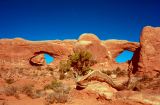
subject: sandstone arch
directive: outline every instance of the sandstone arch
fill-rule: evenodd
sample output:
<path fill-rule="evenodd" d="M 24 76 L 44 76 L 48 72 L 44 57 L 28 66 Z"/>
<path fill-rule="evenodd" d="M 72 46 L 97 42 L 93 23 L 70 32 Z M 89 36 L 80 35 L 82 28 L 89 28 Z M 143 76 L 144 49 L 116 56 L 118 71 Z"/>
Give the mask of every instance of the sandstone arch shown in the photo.
<path fill-rule="evenodd" d="M 62 59 L 63 59 L 67 58 L 70 53 L 70 52 L 65 45 L 66 44 L 61 44 L 55 43 L 51 41 L 30 41 L 18 38 L 19 39 L 15 38 L 17 39 L 4 39 L 0 40 L 0 48 L 1 46 L 0 52 L 0 56 L 1 60 L 4 60 L 5 64 L 10 65 L 7 67 L 11 68 L 17 66 L 25 68 L 30 68 L 33 66 L 30 63 L 30 59 L 35 56 L 39 53 L 43 53 L 44 52 L 49 54 L 55 58 L 56 58 L 54 64 L 58 64 L 58 62 Z"/>
<path fill-rule="evenodd" d="M 134 53 L 136 50 L 136 49 L 140 47 L 139 43 L 137 42 L 130 42 L 126 40 L 105 40 L 107 41 L 103 41 L 103 43 L 105 46 L 108 52 L 109 58 L 110 60 L 115 61 L 115 58 L 121 53 L 126 50 L 130 51 Z"/>
<path fill-rule="evenodd" d="M 57 55 L 51 52 L 41 51 L 39 52 L 35 52 L 33 57 L 31 57 L 29 61 L 31 65 L 36 66 L 43 66 L 47 64 L 45 59 L 44 55 L 47 54 L 54 58 L 55 58 L 59 55 Z"/>

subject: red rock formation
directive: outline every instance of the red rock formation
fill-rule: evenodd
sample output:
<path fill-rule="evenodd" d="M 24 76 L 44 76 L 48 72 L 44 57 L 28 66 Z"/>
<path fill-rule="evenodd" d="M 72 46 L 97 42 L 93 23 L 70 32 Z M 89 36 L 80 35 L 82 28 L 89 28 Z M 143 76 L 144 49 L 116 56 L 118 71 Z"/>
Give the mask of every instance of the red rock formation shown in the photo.
<path fill-rule="evenodd" d="M 104 45 L 101 44 L 101 42 L 97 36 L 93 34 L 82 34 L 79 38 L 75 46 L 74 45 L 74 50 L 75 52 L 79 50 L 84 50 L 90 52 L 92 55 L 93 59 L 99 62 L 104 62 L 106 60 L 107 56 L 107 51 Z"/>
<path fill-rule="evenodd" d="M 160 27 L 155 28 L 148 26 L 146 27 L 144 27 L 141 34 L 140 41 L 140 51 L 139 56 L 138 69 L 138 73 L 144 75 L 149 75 L 147 76 L 152 77 L 159 73 L 160 73 L 160 37 L 159 39 L 160 35 Z"/>
<path fill-rule="evenodd" d="M 108 52 L 107 52 L 109 56 L 109 59 L 114 60 L 115 60 L 116 57 L 121 53 L 126 50 L 133 52 L 135 52 L 138 47 L 139 49 L 139 43 L 137 42 L 130 42 L 126 40 L 107 40 L 103 42 Z"/>
<path fill-rule="evenodd" d="M 70 52 L 64 44 L 60 44 L 44 41 L 29 41 L 22 39 L 17 38 L 15 39 L 1 39 L 0 42 L 0 62 L 1 68 L 3 65 L 7 65 L 4 67 L 16 67 L 14 66 L 23 67 L 29 67 L 31 66 L 30 61 L 31 58 L 38 54 L 42 53 L 46 53 L 54 57 L 54 64 L 58 63 L 60 59 L 64 59 L 65 58 L 69 55 L 71 51 Z"/>
<path fill-rule="evenodd" d="M 99 38 L 94 34 L 89 33 L 85 33 L 81 35 L 80 36 L 78 40 L 83 41 L 90 41 L 96 43 L 100 43 L 101 42 Z"/>
<path fill-rule="evenodd" d="M 79 39 L 77 43 L 76 42 L 75 51 L 80 49 L 81 50 L 86 50 L 92 53 L 94 59 L 100 62 L 109 61 L 115 62 L 115 58 L 121 53 L 125 50 L 128 50 L 134 52 L 139 47 L 139 43 L 135 42 L 129 42 L 125 40 L 112 40 L 100 41 L 100 40 L 96 35 L 92 34 L 82 34 Z"/>
<path fill-rule="evenodd" d="M 35 56 L 34 56 L 30 59 L 30 63 L 33 65 L 37 65 L 42 66 L 46 64 L 44 54 L 40 54 Z"/>
<path fill-rule="evenodd" d="M 92 34 L 89 34 L 85 33 L 87 34 L 82 34 L 79 38 L 79 39 L 74 48 L 74 51 L 83 50 L 88 51 L 92 54 L 93 58 L 94 59 L 100 63 L 101 63 L 94 67 L 96 69 L 102 69 L 102 68 L 107 70 L 113 70 L 119 67 L 120 68 L 124 70 L 127 70 L 129 65 L 128 62 L 124 63 L 117 63 L 115 60 L 116 57 L 125 50 L 129 50 L 130 51 L 135 52 L 138 47 L 139 49 L 139 43 L 137 42 L 131 42 L 124 40 L 112 40 L 100 41 L 100 40 L 96 35 Z"/>
<path fill-rule="evenodd" d="M 0 48 L 1 46 L 0 53 L 0 58 L 1 62 L 0 64 L 2 68 L 2 66 L 9 67 L 30 67 L 36 64 L 39 65 L 45 65 L 43 57 L 39 57 L 43 59 L 36 59 L 37 55 L 46 53 L 54 57 L 54 62 L 51 63 L 51 65 L 56 65 L 62 59 L 66 59 L 72 52 L 80 49 L 81 50 L 85 50 L 91 52 L 93 58 L 97 61 L 105 64 L 105 67 L 120 67 L 125 65 L 125 67 L 122 67 L 126 69 L 128 64 L 119 64 L 115 62 L 115 58 L 122 52 L 125 50 L 128 50 L 133 52 L 139 47 L 139 43 L 135 42 L 130 42 L 122 40 L 111 40 L 101 41 L 96 35 L 92 34 L 82 34 L 79 38 L 78 40 L 66 40 L 62 41 L 60 40 L 40 41 L 29 41 L 22 39 L 18 38 L 14 39 L 1 39 L 0 42 Z"/>

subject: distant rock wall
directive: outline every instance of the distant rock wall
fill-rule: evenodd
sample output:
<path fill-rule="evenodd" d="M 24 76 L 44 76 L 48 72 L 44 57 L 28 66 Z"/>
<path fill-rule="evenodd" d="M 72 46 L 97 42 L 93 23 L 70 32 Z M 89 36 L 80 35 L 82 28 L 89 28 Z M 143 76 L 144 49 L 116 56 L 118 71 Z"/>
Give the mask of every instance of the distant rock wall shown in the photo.
<path fill-rule="evenodd" d="M 9 68 L 16 67 L 30 67 L 32 66 L 30 62 L 31 58 L 32 58 L 32 62 L 33 60 L 36 61 L 33 58 L 35 56 L 42 53 L 46 53 L 52 56 L 55 60 L 54 62 L 55 64 L 59 62 L 59 60 L 66 58 L 70 53 L 71 52 L 69 48 L 65 44 L 57 43 L 59 42 L 45 41 L 44 42 L 42 41 L 36 42 L 24 40 L 24 39 L 17 38 L 15 39 L 1 39 L 0 42 L 0 67 L 5 67 Z M 45 60 L 41 59 L 42 62 L 44 63 L 44 61 Z"/>
<path fill-rule="evenodd" d="M 60 40 L 40 41 L 30 41 L 19 38 L 11 39 L 1 39 L 0 42 L 0 63 L 1 67 L 10 68 L 19 67 L 30 68 L 33 66 L 42 66 L 46 65 L 43 55 L 45 52 L 53 57 L 54 57 L 54 61 L 50 65 L 54 66 L 58 64 L 60 60 L 65 59 L 71 54 L 77 50 L 83 50 L 88 51 L 92 54 L 93 58 L 94 59 L 100 63 L 107 62 L 105 67 L 112 69 L 109 65 L 110 64 L 114 65 L 114 67 L 117 67 L 121 65 L 116 62 L 115 59 L 119 54 L 125 50 L 128 50 L 134 52 L 136 48 L 140 47 L 139 46 L 139 43 L 135 42 L 129 42 L 125 40 L 111 40 L 101 41 L 96 35 L 87 33 L 88 34 L 82 34 L 79 38 L 78 40 L 66 40 L 62 41 Z M 123 67 L 126 68 L 128 67 Z"/>
<path fill-rule="evenodd" d="M 133 73 L 136 73 L 142 75 L 146 74 L 152 76 L 154 76 L 158 74 L 156 73 L 160 73 L 160 28 L 155 28 L 146 26 L 142 31 L 142 33 L 140 39 L 140 44 L 137 42 L 131 42 L 124 40 L 107 40 L 101 41 L 96 35 L 88 33 L 84 34 L 81 35 L 78 40 L 65 40 L 61 41 L 61 40 L 39 41 L 30 41 L 19 38 L 11 39 L 0 39 L 0 67 L 8 68 L 19 67 L 23 67 L 30 68 L 36 65 L 32 65 L 32 63 L 36 63 L 42 66 L 42 65 L 46 65 L 45 61 L 44 60 L 43 53 L 46 53 L 54 57 L 54 62 L 51 63 L 52 66 L 58 65 L 59 61 L 63 59 L 67 59 L 68 56 L 74 52 L 78 50 L 84 50 L 89 51 L 92 55 L 93 59 L 95 59 L 100 64 L 101 64 L 108 69 L 112 69 L 117 67 L 121 67 L 126 69 L 130 65 L 134 68 Z M 135 53 L 132 59 L 132 64 L 129 64 L 129 62 L 123 63 L 118 63 L 114 60 L 118 55 L 124 51 L 124 50 L 128 50 Z"/>

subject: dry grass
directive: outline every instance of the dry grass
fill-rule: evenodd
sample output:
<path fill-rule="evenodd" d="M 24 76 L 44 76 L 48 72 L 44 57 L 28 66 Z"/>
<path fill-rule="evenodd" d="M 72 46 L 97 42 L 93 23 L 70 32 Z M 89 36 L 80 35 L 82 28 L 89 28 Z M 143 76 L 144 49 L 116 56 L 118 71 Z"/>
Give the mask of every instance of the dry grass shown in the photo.
<path fill-rule="evenodd" d="M 68 95 L 64 93 L 51 93 L 53 94 L 49 94 L 45 99 L 46 100 L 46 104 L 47 104 L 50 105 L 48 104 L 59 103 L 66 103 L 68 99 Z"/>
<path fill-rule="evenodd" d="M 21 88 L 21 93 L 25 94 L 30 97 L 34 99 L 34 98 L 38 98 L 41 97 L 40 92 L 41 91 L 35 90 L 33 85 L 26 85 Z"/>
<path fill-rule="evenodd" d="M 69 87 L 65 85 L 61 82 L 57 81 L 52 81 L 52 83 L 48 85 L 47 84 L 44 88 L 45 90 L 50 89 L 52 89 L 54 92 L 47 95 L 46 99 L 45 97 L 46 103 L 46 105 L 48 105 L 54 103 L 63 103 L 67 102 L 68 98 L 69 90 L 70 92 L 70 87 Z"/>
<path fill-rule="evenodd" d="M 129 73 L 125 70 L 123 70 L 118 67 L 114 70 L 105 70 L 107 71 L 102 70 L 102 73 L 104 73 L 110 76 L 110 75 L 114 74 L 118 77 L 121 77 L 127 75 Z"/>

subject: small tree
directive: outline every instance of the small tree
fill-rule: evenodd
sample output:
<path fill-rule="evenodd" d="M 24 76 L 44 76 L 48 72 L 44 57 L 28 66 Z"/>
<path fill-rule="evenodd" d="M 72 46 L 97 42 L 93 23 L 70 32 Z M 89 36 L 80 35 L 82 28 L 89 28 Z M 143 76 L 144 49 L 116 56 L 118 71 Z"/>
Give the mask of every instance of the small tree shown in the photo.
<path fill-rule="evenodd" d="M 79 76 L 84 75 L 86 75 L 89 71 L 93 70 L 89 67 L 95 64 L 97 62 L 94 60 L 92 60 L 92 56 L 91 53 L 90 53 L 86 51 L 78 51 L 80 52 L 76 52 L 69 56 L 69 59 L 66 61 L 62 61 L 61 60 L 59 69 L 60 73 L 60 79 L 63 79 L 64 77 L 64 73 L 65 73 L 71 70 L 72 67 L 73 71 L 76 75 L 81 75 Z"/>
<path fill-rule="evenodd" d="M 69 57 L 69 59 L 71 63 L 71 67 L 73 67 L 73 70 L 76 71 L 77 74 L 80 75 L 85 75 L 91 70 L 93 70 L 89 67 L 95 64 L 97 62 L 94 60 L 92 60 L 92 56 L 91 53 L 90 53 L 86 51 L 79 51 L 81 52 L 76 52 L 72 55 Z"/>

